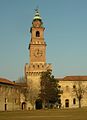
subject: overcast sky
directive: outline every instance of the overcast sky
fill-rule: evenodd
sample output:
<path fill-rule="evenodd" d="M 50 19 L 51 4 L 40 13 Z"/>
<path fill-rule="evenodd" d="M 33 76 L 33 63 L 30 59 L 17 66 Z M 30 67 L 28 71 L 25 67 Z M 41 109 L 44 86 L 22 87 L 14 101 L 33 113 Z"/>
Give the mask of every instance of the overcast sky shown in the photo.
<path fill-rule="evenodd" d="M 87 0 L 0 0 L 0 77 L 8 78 L 8 79 L 12 80 L 16 80 L 20 77 L 24 76 L 24 69 L 25 63 L 29 63 L 29 56 L 28 45 L 30 41 L 30 32 L 29 32 L 35 12 L 34 10 L 38 5 L 39 7 L 40 14 L 44 23 L 45 31 L 44 37 L 47 44 L 47 54 L 46 52 L 47 59 L 47 63 L 52 63 L 53 69 L 53 73 L 55 77 L 61 77 L 69 75 L 87 75 Z"/>

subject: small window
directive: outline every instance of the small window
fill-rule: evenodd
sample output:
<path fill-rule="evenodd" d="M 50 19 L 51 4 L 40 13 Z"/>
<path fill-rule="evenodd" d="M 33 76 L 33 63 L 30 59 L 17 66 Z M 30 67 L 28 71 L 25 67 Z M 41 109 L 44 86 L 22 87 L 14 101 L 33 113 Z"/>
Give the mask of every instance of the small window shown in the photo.
<path fill-rule="evenodd" d="M 69 107 L 69 99 L 66 99 L 65 102 L 65 107 Z"/>
<path fill-rule="evenodd" d="M 7 103 L 7 98 L 5 98 L 5 103 Z"/>
<path fill-rule="evenodd" d="M 40 37 L 40 32 L 38 31 L 36 31 L 36 37 Z"/>
<path fill-rule="evenodd" d="M 67 84 L 66 89 L 66 91 L 69 91 L 69 86 Z"/>
<path fill-rule="evenodd" d="M 73 104 L 76 104 L 76 99 L 74 97 L 73 102 Z"/>
<path fill-rule="evenodd" d="M 73 85 L 74 90 L 76 87 L 76 85 Z"/>
<path fill-rule="evenodd" d="M 43 68 L 44 68 L 43 64 L 42 67 Z"/>
<path fill-rule="evenodd" d="M 33 68 L 35 68 L 35 65 L 33 65 Z"/>
<path fill-rule="evenodd" d="M 17 103 L 17 99 L 15 97 L 15 103 Z"/>
<path fill-rule="evenodd" d="M 61 88 L 60 84 L 58 87 L 59 88 Z"/>

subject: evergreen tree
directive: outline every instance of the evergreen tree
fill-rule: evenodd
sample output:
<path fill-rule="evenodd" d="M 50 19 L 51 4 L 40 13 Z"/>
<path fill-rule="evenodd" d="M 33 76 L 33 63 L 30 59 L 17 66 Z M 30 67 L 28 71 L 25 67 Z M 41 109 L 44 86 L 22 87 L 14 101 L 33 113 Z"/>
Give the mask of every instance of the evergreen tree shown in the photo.
<path fill-rule="evenodd" d="M 54 77 L 52 74 L 52 71 L 51 70 L 47 70 L 47 71 L 42 73 L 41 78 L 41 84 L 40 82 L 41 86 L 40 92 L 39 96 L 42 100 L 45 106 L 46 104 L 48 108 L 49 105 L 54 105 L 56 102 L 57 104 L 60 97 L 59 95 L 60 91 L 58 87 L 58 82 Z"/>

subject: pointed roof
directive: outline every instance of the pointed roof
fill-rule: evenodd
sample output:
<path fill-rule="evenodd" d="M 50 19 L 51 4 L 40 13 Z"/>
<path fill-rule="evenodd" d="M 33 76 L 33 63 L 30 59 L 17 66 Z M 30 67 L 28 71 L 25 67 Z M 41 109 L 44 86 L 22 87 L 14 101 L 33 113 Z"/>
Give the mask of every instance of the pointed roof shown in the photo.
<path fill-rule="evenodd" d="M 38 10 L 39 9 L 35 9 L 35 15 L 33 19 L 34 20 L 38 20 L 36 19 L 41 20 L 42 20 L 42 19 Z"/>

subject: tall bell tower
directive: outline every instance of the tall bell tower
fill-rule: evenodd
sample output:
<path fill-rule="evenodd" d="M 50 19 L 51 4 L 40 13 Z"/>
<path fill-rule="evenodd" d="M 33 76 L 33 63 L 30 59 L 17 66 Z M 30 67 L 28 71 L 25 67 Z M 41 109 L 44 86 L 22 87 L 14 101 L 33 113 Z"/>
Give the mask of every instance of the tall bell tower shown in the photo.
<path fill-rule="evenodd" d="M 29 45 L 29 64 L 26 64 L 25 67 L 25 75 L 27 82 L 28 86 L 34 90 L 35 90 L 36 94 L 34 95 L 38 96 L 38 94 L 40 87 L 40 79 L 41 73 L 47 70 L 47 69 L 51 69 L 51 64 L 47 64 L 46 61 L 46 43 L 44 39 L 44 31 L 45 29 L 43 25 L 42 19 L 39 13 L 38 9 L 35 10 L 35 15 L 32 22 L 32 27 L 30 29 L 31 37 Z"/>
<path fill-rule="evenodd" d="M 31 40 L 29 45 L 30 55 L 30 64 L 33 64 L 31 63 L 36 64 L 36 63 L 39 64 L 41 63 L 42 64 L 46 63 L 46 44 L 44 40 L 44 32 L 45 28 L 43 27 L 43 23 L 38 11 L 37 9 L 36 12 L 32 22 L 32 26 L 30 30 L 31 34 Z"/>

